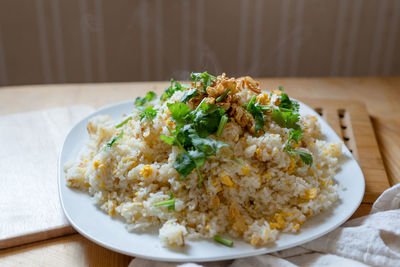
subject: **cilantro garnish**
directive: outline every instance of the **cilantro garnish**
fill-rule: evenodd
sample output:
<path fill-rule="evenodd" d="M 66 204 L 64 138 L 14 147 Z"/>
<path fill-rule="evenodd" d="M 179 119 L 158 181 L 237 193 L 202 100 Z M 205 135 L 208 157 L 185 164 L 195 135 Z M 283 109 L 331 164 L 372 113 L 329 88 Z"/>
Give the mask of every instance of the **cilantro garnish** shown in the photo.
<path fill-rule="evenodd" d="M 165 101 L 172 97 L 173 94 L 178 91 L 182 91 L 187 89 L 187 87 L 183 85 L 171 78 L 170 82 L 171 82 L 170 86 L 169 87 L 165 89 L 164 93 L 160 96 L 160 99 L 163 101 Z"/>
<path fill-rule="evenodd" d="M 146 95 L 145 97 L 137 97 L 134 103 L 134 105 L 138 107 L 143 106 L 147 103 L 148 103 L 155 99 L 157 96 L 153 91 L 149 91 Z"/>
<path fill-rule="evenodd" d="M 297 155 L 298 153 L 300 157 L 303 162 L 307 165 L 312 166 L 313 162 L 313 159 L 311 154 L 303 152 L 298 150 L 293 150 L 294 149 L 290 150 L 286 150 L 291 154 L 296 153 Z"/>
<path fill-rule="evenodd" d="M 154 109 L 154 106 L 149 106 L 142 110 L 142 111 L 139 115 L 139 116 L 141 119 L 142 122 L 145 118 L 146 119 L 150 121 L 151 121 L 156 117 L 157 113 L 157 109 Z"/>
<path fill-rule="evenodd" d="M 246 109 L 253 117 L 255 120 L 255 133 L 257 136 L 258 131 L 264 128 L 264 110 L 269 110 L 270 108 L 270 106 L 265 106 L 261 105 L 260 106 L 258 102 L 256 102 L 256 96 L 253 96 L 249 102 L 249 103 L 243 105 Z"/>
<path fill-rule="evenodd" d="M 185 103 L 190 100 L 190 99 L 199 95 L 199 93 L 197 89 L 198 88 L 194 88 L 186 91 L 185 92 L 183 96 L 180 101 L 180 102 Z"/>
<path fill-rule="evenodd" d="M 176 123 L 177 127 L 182 127 L 186 122 L 188 114 L 193 110 L 190 107 L 183 103 L 175 102 L 177 103 L 167 103 L 167 106 L 170 112 L 171 112 L 171 116 L 174 122 Z"/>
<path fill-rule="evenodd" d="M 301 129 L 294 129 L 290 131 L 289 134 L 288 142 L 290 142 L 292 140 L 296 142 L 296 144 L 297 142 L 298 144 L 302 137 L 302 133 L 303 134 Z"/>
<path fill-rule="evenodd" d="M 307 153 L 296 150 L 293 149 L 292 142 L 299 143 L 302 137 L 303 133 L 301 128 L 299 124 L 300 118 L 299 110 L 299 106 L 298 102 L 290 99 L 286 93 L 282 93 L 280 99 L 280 103 L 277 108 L 273 108 L 270 106 L 266 106 L 260 105 L 256 100 L 256 96 L 253 96 L 248 103 L 243 105 L 246 109 L 253 117 L 255 120 L 255 134 L 264 127 L 264 111 L 271 110 L 272 108 L 272 117 L 275 122 L 284 128 L 290 129 L 289 136 L 285 149 L 288 153 L 293 154 L 295 153 L 299 155 L 302 161 L 306 164 L 311 166 L 313 162 L 312 155 Z M 283 92 L 283 88 L 279 87 L 279 91 Z"/>
<path fill-rule="evenodd" d="M 175 210 L 175 200 L 172 192 L 170 192 L 170 198 L 167 200 L 159 202 L 154 204 L 155 207 L 162 206 L 167 206 L 168 208 L 168 210 Z"/>
<path fill-rule="evenodd" d="M 286 109 L 294 112 L 298 112 L 299 110 L 299 105 L 297 101 L 292 101 L 286 93 L 282 93 L 281 97 L 280 102 L 279 108 L 284 109 Z"/>
<path fill-rule="evenodd" d="M 195 163 L 192 159 L 187 152 L 182 152 L 177 156 L 175 161 L 174 163 L 174 167 L 178 172 L 178 173 L 184 177 L 186 177 L 196 168 L 196 164 Z"/>
<path fill-rule="evenodd" d="M 225 114 L 225 110 L 218 106 L 214 104 L 210 104 L 202 101 L 196 110 L 196 112 L 191 115 L 194 116 L 194 125 L 197 132 L 201 137 L 206 137 L 217 131 L 221 118 Z"/>
<path fill-rule="evenodd" d="M 199 187 L 202 183 L 202 176 L 199 168 L 203 166 L 208 157 L 215 156 L 219 149 L 228 144 L 207 137 L 216 132 L 220 123 L 221 119 L 225 112 L 221 107 L 209 103 L 203 102 L 194 110 L 185 104 L 180 102 L 167 104 L 171 114 L 172 119 L 176 124 L 175 130 L 169 129 L 171 136 L 160 135 L 160 139 L 170 145 L 177 145 L 182 151 L 177 157 L 174 163 L 174 167 L 183 178 L 187 177 L 195 168 L 199 176 Z"/>
<path fill-rule="evenodd" d="M 160 140 L 161 140 L 170 145 L 176 145 L 175 142 L 175 138 L 170 136 L 162 135 L 159 136 Z"/>
<path fill-rule="evenodd" d="M 207 87 L 211 86 L 216 79 L 217 79 L 216 77 L 212 75 L 207 73 L 207 71 L 206 71 L 202 73 L 194 73 L 192 72 L 190 76 L 194 80 L 195 84 L 195 88 L 197 88 L 197 81 L 199 81 L 201 82 L 203 87 L 203 91 L 206 91 Z"/>
<path fill-rule="evenodd" d="M 312 155 L 310 154 L 293 149 L 292 142 L 299 143 L 302 137 L 303 133 L 301 128 L 298 123 L 300 119 L 299 109 L 299 105 L 297 101 L 291 100 L 286 93 L 282 93 L 279 106 L 273 110 L 273 120 L 282 127 L 290 129 L 289 136 L 285 149 L 288 153 L 293 154 L 295 153 L 299 155 L 302 161 L 306 164 L 311 166 L 313 162 Z M 283 88 L 279 86 L 279 90 L 283 92 Z"/>
<path fill-rule="evenodd" d="M 273 120 L 282 127 L 290 129 L 300 129 L 300 127 L 298 124 L 300 118 L 299 114 L 292 111 L 293 110 L 289 110 L 278 108 L 280 109 L 274 109 L 273 112 Z"/>

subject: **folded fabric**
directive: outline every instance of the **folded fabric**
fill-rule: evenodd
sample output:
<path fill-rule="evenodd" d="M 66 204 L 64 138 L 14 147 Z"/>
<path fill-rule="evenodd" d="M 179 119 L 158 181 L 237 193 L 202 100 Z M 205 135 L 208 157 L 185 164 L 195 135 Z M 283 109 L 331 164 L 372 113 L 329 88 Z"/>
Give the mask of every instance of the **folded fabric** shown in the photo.
<path fill-rule="evenodd" d="M 365 216 L 351 220 L 347 222 L 335 230 L 315 240 L 293 248 L 269 254 L 239 259 L 232 261 L 192 264 L 170 263 L 157 262 L 136 258 L 131 261 L 129 267 L 155 266 L 159 267 L 170 266 L 228 266 L 232 267 L 247 266 L 281 266 L 285 267 L 302 266 L 312 267 L 319 266 L 339 266 L 343 267 L 352 266 L 400 266 L 400 183 L 388 189 L 378 198 L 374 204 L 370 215 Z"/>
<path fill-rule="evenodd" d="M 45 239 L 70 233 L 72 229 L 64 215 L 59 201 L 57 181 L 57 163 L 60 150 L 66 135 L 73 125 L 83 117 L 93 111 L 93 107 L 85 106 L 69 106 L 15 114 L 0 116 L 0 197 L 0 248 L 4 248 Z"/>

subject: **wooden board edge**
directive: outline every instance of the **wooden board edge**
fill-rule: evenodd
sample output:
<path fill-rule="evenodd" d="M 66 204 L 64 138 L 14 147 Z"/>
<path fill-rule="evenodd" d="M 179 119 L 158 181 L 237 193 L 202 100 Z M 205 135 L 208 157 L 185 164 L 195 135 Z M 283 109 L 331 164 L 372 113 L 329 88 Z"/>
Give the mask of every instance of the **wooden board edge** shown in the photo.
<path fill-rule="evenodd" d="M 2 249 L 9 248 L 26 244 L 49 239 L 66 235 L 71 234 L 76 232 L 71 225 L 62 225 L 64 226 L 57 227 L 50 229 L 44 230 L 46 231 L 35 232 L 21 236 L 22 235 L 15 236 L 5 239 L 0 240 L 0 249 Z"/>

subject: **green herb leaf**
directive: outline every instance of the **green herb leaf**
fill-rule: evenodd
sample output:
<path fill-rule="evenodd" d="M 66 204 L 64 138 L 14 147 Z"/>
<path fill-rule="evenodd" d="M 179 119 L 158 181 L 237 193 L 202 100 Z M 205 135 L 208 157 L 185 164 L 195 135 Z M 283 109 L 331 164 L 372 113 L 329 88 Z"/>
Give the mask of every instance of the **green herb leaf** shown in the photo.
<path fill-rule="evenodd" d="M 146 96 L 142 98 L 143 97 L 137 97 L 134 103 L 135 106 L 144 106 L 145 104 L 150 102 L 156 98 L 157 96 L 153 91 L 149 91 L 146 95 Z"/>
<path fill-rule="evenodd" d="M 283 93 L 280 100 L 279 108 L 273 110 L 273 120 L 281 126 L 285 128 L 292 129 L 289 133 L 289 137 L 285 149 L 288 153 L 293 154 L 295 153 L 299 155 L 302 161 L 306 164 L 310 166 L 313 164 L 313 159 L 311 154 L 303 152 L 296 150 L 294 150 L 291 144 L 291 140 L 297 143 L 301 140 L 303 133 L 301 128 L 298 123 L 300 119 L 299 109 L 299 105 L 297 101 L 291 100 L 287 94 Z M 283 92 L 283 88 L 279 86 L 279 90 Z"/>
<path fill-rule="evenodd" d="M 173 94 L 178 91 L 182 91 L 187 89 L 189 87 L 187 87 L 183 85 L 171 78 L 170 82 L 171 82 L 170 86 L 169 87 L 165 89 L 164 93 L 160 96 L 160 99 L 163 101 L 165 101 L 172 97 Z"/>
<path fill-rule="evenodd" d="M 124 131 L 122 130 L 119 134 L 119 135 L 112 137 L 112 139 L 108 142 L 104 148 L 111 148 L 114 143 L 119 139 L 123 137 Z"/>
<path fill-rule="evenodd" d="M 205 156 L 215 156 L 218 151 L 221 147 L 228 146 L 230 146 L 224 142 L 213 139 L 202 138 L 197 135 L 190 135 L 191 141 L 194 147 L 197 151 L 203 152 Z"/>
<path fill-rule="evenodd" d="M 217 103 L 223 100 L 224 100 L 224 99 L 228 94 L 231 90 L 232 89 L 227 88 L 229 89 L 225 90 L 225 92 L 218 97 L 217 97 L 215 102 Z"/>
<path fill-rule="evenodd" d="M 162 206 L 167 206 L 168 208 L 168 210 L 175 210 L 175 200 L 173 196 L 173 194 L 174 193 L 170 192 L 170 198 L 167 200 L 159 202 L 154 204 L 155 207 Z"/>
<path fill-rule="evenodd" d="M 161 135 L 159 136 L 160 140 L 161 140 L 170 145 L 174 145 L 176 141 L 176 138 L 174 137 L 163 135 Z"/>
<path fill-rule="evenodd" d="M 225 114 L 225 110 L 220 107 L 216 105 L 204 102 L 199 105 L 196 111 L 191 114 L 194 122 L 194 126 L 196 131 L 200 137 L 206 137 L 213 133 L 217 131 L 221 117 Z"/>
<path fill-rule="evenodd" d="M 164 136 L 160 136 L 160 139 L 171 145 L 176 145 L 183 151 L 175 158 L 174 167 L 183 178 L 190 174 L 195 168 L 199 176 L 199 186 L 201 186 L 203 178 L 199 168 L 202 167 L 209 156 L 214 156 L 222 146 L 227 146 L 226 143 L 212 139 L 207 139 L 206 137 L 216 132 L 220 123 L 221 117 L 226 113 L 222 108 L 216 105 L 207 103 L 203 100 L 194 111 L 184 103 L 180 102 L 167 104 L 169 110 L 170 110 L 172 120 L 176 123 L 176 127 L 174 130 L 168 129 L 173 137 Z"/>
<path fill-rule="evenodd" d="M 194 88 L 186 91 L 185 92 L 183 96 L 180 101 L 180 102 L 185 103 L 190 100 L 190 99 L 199 95 L 199 93 L 197 89 L 198 88 Z"/>
<path fill-rule="evenodd" d="M 146 119 L 150 121 L 151 121 L 156 117 L 157 113 L 157 109 L 154 109 L 154 106 L 148 106 L 150 107 L 146 107 L 139 115 L 139 116 L 141 119 L 142 122 L 145 118 Z"/>
<path fill-rule="evenodd" d="M 300 116 L 298 113 L 294 113 L 291 111 L 283 111 L 279 109 L 274 109 L 273 112 L 273 120 L 277 123 L 282 127 L 292 129 L 300 129 L 300 126 L 297 124 L 300 118 Z"/>
<path fill-rule="evenodd" d="M 287 94 L 283 93 L 281 96 L 279 107 L 282 108 L 290 110 L 294 112 L 298 112 L 299 110 L 299 105 L 297 101 L 291 100 Z"/>
<path fill-rule="evenodd" d="M 257 103 L 256 102 L 256 96 L 253 96 L 249 102 L 250 103 L 244 104 L 244 106 L 248 112 L 252 115 L 255 120 L 255 133 L 257 136 L 258 131 L 264 128 L 264 118 L 263 107 L 265 106 L 261 106 Z"/>
<path fill-rule="evenodd" d="M 204 165 L 206 158 L 206 154 L 204 152 L 197 150 L 189 150 L 188 153 L 190 157 L 194 162 L 196 166 L 196 168 Z"/>
<path fill-rule="evenodd" d="M 311 154 L 303 152 L 296 150 L 291 150 L 290 153 L 294 153 L 299 154 L 300 157 L 303 162 L 307 165 L 312 166 L 313 162 L 313 159 Z"/>
<path fill-rule="evenodd" d="M 185 123 L 186 124 L 187 115 L 192 111 L 192 109 L 184 103 L 177 102 L 175 103 L 167 103 L 167 106 L 171 113 L 171 117 L 178 127 L 182 127 Z"/>
<path fill-rule="evenodd" d="M 221 118 L 217 131 L 216 135 L 217 137 L 221 137 L 226 125 L 228 121 L 228 117 L 227 115 L 223 115 Z"/>
<path fill-rule="evenodd" d="M 202 73 L 191 73 L 191 77 L 195 82 L 195 87 L 197 87 L 197 81 L 199 81 L 202 83 L 203 87 L 203 91 L 206 91 L 207 87 L 212 85 L 217 78 L 214 76 L 210 74 L 209 75 L 206 71 Z"/>
<path fill-rule="evenodd" d="M 302 137 L 302 133 L 303 134 L 301 129 L 294 129 L 289 132 L 289 134 L 288 143 L 293 140 L 294 141 L 298 144 Z"/>
<path fill-rule="evenodd" d="M 132 119 L 132 116 L 130 116 L 128 117 L 120 123 L 115 126 L 116 128 L 120 128 L 121 127 L 125 124 Z"/>
<path fill-rule="evenodd" d="M 231 161 L 232 160 L 236 162 L 241 165 L 244 165 L 245 163 L 241 158 L 231 157 Z"/>
<path fill-rule="evenodd" d="M 218 235 L 215 235 L 214 238 L 215 241 L 220 243 L 226 246 L 232 247 L 233 245 L 233 241 L 230 240 L 222 237 Z"/>
<path fill-rule="evenodd" d="M 174 167 L 182 177 L 186 177 L 196 168 L 196 164 L 195 163 L 186 152 L 181 152 L 177 157 L 174 163 Z"/>

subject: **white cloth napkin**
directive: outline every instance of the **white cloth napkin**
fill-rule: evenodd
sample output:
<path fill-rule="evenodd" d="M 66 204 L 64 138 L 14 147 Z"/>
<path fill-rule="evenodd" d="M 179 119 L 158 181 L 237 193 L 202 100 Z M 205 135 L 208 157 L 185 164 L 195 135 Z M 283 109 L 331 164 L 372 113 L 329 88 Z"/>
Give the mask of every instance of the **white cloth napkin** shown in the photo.
<path fill-rule="evenodd" d="M 77 121 L 94 110 L 91 106 L 68 106 L 29 112 L 0 116 L 0 248 L 4 248 L 32 242 L 66 234 L 72 232 L 69 224 L 63 213 L 58 197 L 57 174 L 57 165 L 59 153 L 65 137 L 68 132 Z"/>
<path fill-rule="evenodd" d="M 168 263 L 158 262 L 136 258 L 131 261 L 129 267 L 142 267 L 153 266 L 157 267 L 182 266 L 228 266 L 232 267 L 247 266 L 281 266 L 285 267 L 302 266 L 312 267 L 321 266 L 339 266 L 343 267 L 376 266 L 400 266 L 400 183 L 388 189 L 376 200 L 373 206 L 370 215 L 365 216 L 348 221 L 337 229 L 326 235 L 315 240 L 297 247 L 270 254 L 240 259 L 232 261 L 205 263 L 196 264 L 192 263 Z"/>

